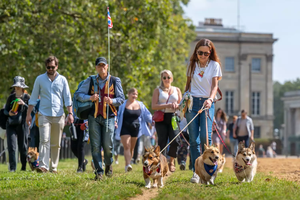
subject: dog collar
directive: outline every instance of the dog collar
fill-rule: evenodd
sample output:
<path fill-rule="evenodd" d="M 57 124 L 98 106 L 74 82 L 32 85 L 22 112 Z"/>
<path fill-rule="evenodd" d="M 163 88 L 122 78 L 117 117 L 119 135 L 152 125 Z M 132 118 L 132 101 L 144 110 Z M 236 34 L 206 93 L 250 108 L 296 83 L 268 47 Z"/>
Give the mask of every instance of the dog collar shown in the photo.
<path fill-rule="evenodd" d="M 207 173 L 211 176 L 214 174 L 217 169 L 218 165 L 208 165 L 204 163 L 204 167 Z"/>
<path fill-rule="evenodd" d="M 235 161 L 234 169 L 236 173 L 239 173 L 243 171 L 244 169 L 245 171 L 245 167 L 243 166 L 238 165 L 237 161 L 236 163 Z"/>

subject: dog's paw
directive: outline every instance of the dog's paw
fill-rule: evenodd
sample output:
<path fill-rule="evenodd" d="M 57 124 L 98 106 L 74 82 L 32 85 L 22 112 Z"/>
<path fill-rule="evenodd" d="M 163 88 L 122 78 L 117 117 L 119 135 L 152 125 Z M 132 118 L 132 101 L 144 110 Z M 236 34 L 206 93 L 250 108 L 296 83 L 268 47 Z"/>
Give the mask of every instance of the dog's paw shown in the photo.
<path fill-rule="evenodd" d="M 160 185 L 159 188 L 163 188 L 164 186 L 165 185 Z"/>
<path fill-rule="evenodd" d="M 152 185 L 153 188 L 157 188 L 157 184 L 156 183 Z"/>
<path fill-rule="evenodd" d="M 221 169 L 217 172 L 222 173 L 223 170 Z"/>
<path fill-rule="evenodd" d="M 151 187 L 150 183 L 149 185 L 144 186 L 149 189 L 151 188 Z"/>

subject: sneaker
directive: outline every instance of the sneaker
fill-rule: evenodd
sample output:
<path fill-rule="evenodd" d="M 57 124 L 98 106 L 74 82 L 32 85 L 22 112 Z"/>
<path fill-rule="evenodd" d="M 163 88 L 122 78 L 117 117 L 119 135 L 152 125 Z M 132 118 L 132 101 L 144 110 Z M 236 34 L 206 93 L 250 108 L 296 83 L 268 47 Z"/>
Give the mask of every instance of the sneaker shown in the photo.
<path fill-rule="evenodd" d="M 99 181 L 102 180 L 103 176 L 102 173 L 97 174 L 97 172 L 94 179 L 95 181 Z"/>
<path fill-rule="evenodd" d="M 180 170 L 185 170 L 186 166 L 186 163 L 184 162 L 183 161 L 180 165 Z"/>
<path fill-rule="evenodd" d="M 127 165 L 126 167 L 125 165 L 125 172 L 128 172 L 132 171 L 132 166 L 131 165 Z"/>
<path fill-rule="evenodd" d="M 58 174 L 57 170 L 51 170 L 50 173 L 57 174 Z"/>
<path fill-rule="evenodd" d="M 112 177 L 113 173 L 112 165 L 106 165 L 105 168 L 105 175 L 108 177 Z"/>
<path fill-rule="evenodd" d="M 77 169 L 77 173 L 83 173 L 83 168 L 78 167 L 80 168 Z"/>
<path fill-rule="evenodd" d="M 42 167 L 40 167 L 35 170 L 39 173 L 47 173 L 48 171 L 48 170 Z"/>
<path fill-rule="evenodd" d="M 86 170 L 86 165 L 88 164 L 88 160 L 86 159 L 85 158 L 83 164 L 82 169 L 84 173 Z"/>
<path fill-rule="evenodd" d="M 192 182 L 190 183 L 199 183 L 199 179 L 200 179 L 198 175 L 194 172 L 193 176 L 190 181 Z"/>
<path fill-rule="evenodd" d="M 116 160 L 115 163 L 117 166 L 119 164 L 118 160 Z"/>
<path fill-rule="evenodd" d="M 15 170 L 10 170 L 10 172 L 15 172 Z"/>
<path fill-rule="evenodd" d="M 138 164 L 140 163 L 140 159 L 139 157 L 136 161 L 137 165 Z"/>

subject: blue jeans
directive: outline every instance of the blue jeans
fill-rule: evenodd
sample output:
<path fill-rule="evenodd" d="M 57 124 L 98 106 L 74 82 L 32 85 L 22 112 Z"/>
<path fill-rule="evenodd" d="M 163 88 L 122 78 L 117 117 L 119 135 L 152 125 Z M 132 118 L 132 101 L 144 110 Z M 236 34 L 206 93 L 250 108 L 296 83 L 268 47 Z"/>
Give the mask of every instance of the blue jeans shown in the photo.
<path fill-rule="evenodd" d="M 250 140 L 249 136 L 239 136 L 237 137 L 238 143 L 242 141 L 242 142 L 245 141 L 245 148 L 248 148 L 249 146 L 249 138 Z"/>
<path fill-rule="evenodd" d="M 231 151 L 232 154 L 233 152 L 234 157 L 236 155 L 238 148 L 238 140 L 231 137 L 230 138 L 230 143 L 232 153 Z"/>
<path fill-rule="evenodd" d="M 206 120 L 205 114 L 206 112 L 204 111 L 195 118 L 188 127 L 189 133 L 190 150 L 191 158 L 191 162 L 193 170 L 194 172 L 195 161 L 200 155 L 200 144 L 201 142 L 201 147 L 202 153 L 204 150 L 204 144 L 206 141 L 206 123 L 205 118 Z M 186 118 L 188 123 L 195 117 L 200 109 L 207 98 L 201 98 L 193 97 L 193 104 L 192 111 L 190 112 L 186 111 Z M 208 112 L 211 119 L 210 120 L 207 116 L 208 137 L 209 145 L 213 144 L 212 143 L 211 137 L 212 127 L 212 122 L 214 115 L 214 102 Z"/>
<path fill-rule="evenodd" d="M 106 132 L 107 119 L 105 119 L 100 115 L 96 118 L 95 118 L 91 115 L 89 115 L 88 120 L 89 129 L 89 133 L 91 145 L 91 149 L 93 160 L 95 167 L 96 170 L 98 174 L 103 174 L 102 161 L 101 151 L 101 147 L 103 148 L 104 152 L 104 159 L 105 165 L 109 166 L 113 163 L 113 159 L 112 155 L 113 151 L 113 141 L 115 125 L 115 119 L 113 118 L 109 118 L 108 121 L 108 131 Z"/>

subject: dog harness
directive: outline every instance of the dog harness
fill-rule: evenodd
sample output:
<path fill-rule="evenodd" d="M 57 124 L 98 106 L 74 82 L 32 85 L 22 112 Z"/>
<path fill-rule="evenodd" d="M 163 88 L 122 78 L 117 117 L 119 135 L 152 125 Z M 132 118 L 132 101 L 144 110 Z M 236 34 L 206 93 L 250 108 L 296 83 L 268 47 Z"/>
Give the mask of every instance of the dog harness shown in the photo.
<path fill-rule="evenodd" d="M 143 167 L 143 171 L 149 176 L 152 174 L 153 170 L 152 170 L 148 173 L 146 173 L 145 167 Z M 159 166 L 156 170 L 157 173 L 160 173 L 161 169 L 160 171 L 160 167 Z"/>
<path fill-rule="evenodd" d="M 243 166 L 238 165 L 237 161 L 234 166 L 234 169 L 236 173 L 239 173 L 243 171 L 244 169 L 245 171 L 245 167 Z"/>
<path fill-rule="evenodd" d="M 218 165 L 208 165 L 204 163 L 204 167 L 207 173 L 211 176 L 214 174 L 217 169 Z"/>
<path fill-rule="evenodd" d="M 36 159 L 33 163 L 32 161 L 31 163 L 34 168 L 38 168 L 39 166 L 39 158 L 38 156 L 37 161 Z"/>

